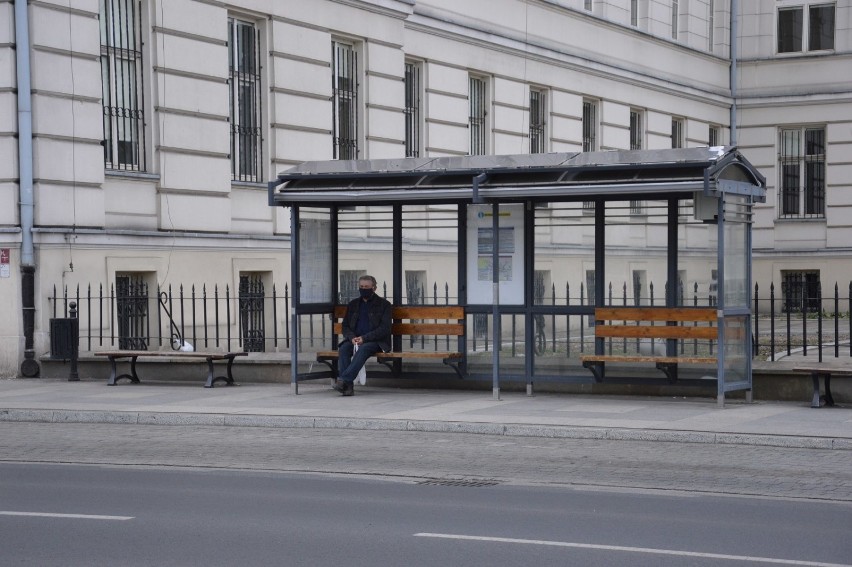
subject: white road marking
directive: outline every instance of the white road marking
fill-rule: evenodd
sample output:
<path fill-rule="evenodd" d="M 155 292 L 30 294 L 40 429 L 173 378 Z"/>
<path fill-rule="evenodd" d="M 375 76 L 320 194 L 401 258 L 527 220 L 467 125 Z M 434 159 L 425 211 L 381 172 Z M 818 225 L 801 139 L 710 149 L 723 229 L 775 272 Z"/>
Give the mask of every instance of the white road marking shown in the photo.
<path fill-rule="evenodd" d="M 674 550 L 634 547 L 539 540 L 464 535 L 456 534 L 418 533 L 414 537 L 423 537 L 490 542 L 577 548 L 640 553 L 718 559 L 753 562 L 814 567 L 852 567 L 852 565 L 820 562 L 748 556 L 695 552 Z"/>
<path fill-rule="evenodd" d="M 8 511 L 0 511 L 0 516 L 17 516 L 42 517 L 76 519 L 103 520 L 123 521 L 135 519 L 134 517 L 128 516 L 93 515 L 77 514 L 47 513 L 30 512 Z"/>

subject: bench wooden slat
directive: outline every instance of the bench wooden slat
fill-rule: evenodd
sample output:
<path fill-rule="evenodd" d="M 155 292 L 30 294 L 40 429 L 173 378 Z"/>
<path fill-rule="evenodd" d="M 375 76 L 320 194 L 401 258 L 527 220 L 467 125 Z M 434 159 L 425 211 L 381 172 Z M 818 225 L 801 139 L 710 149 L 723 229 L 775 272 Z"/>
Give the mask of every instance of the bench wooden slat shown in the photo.
<path fill-rule="evenodd" d="M 463 306 L 397 306 L 392 309 L 392 319 L 450 319 L 461 320 L 465 318 Z"/>
<path fill-rule="evenodd" d="M 433 358 L 437 359 L 458 358 L 462 358 L 462 353 L 458 352 L 417 351 L 401 351 L 399 352 L 395 352 L 379 353 L 375 356 L 380 359 L 387 358 Z"/>
<path fill-rule="evenodd" d="M 460 336 L 464 334 L 464 325 L 460 324 L 444 323 L 397 323 L 392 325 L 392 335 L 399 335 L 425 336 L 442 335 Z"/>
<path fill-rule="evenodd" d="M 634 355 L 585 355 L 580 357 L 581 362 L 651 362 L 670 363 L 674 364 L 681 363 L 689 363 L 700 364 L 704 363 L 711 364 L 716 364 L 718 358 L 714 357 L 680 356 L 656 356 Z"/>
<path fill-rule="evenodd" d="M 94 356 L 101 356 L 121 358 L 140 357 L 172 357 L 195 358 L 222 360 L 238 356 L 247 356 L 248 352 L 233 352 L 223 353 L 172 351 L 121 350 L 123 351 L 98 351 L 93 353 Z"/>
<path fill-rule="evenodd" d="M 718 329 L 714 327 L 665 326 L 635 325 L 599 325 L 595 327 L 595 337 L 622 338 L 651 338 L 674 339 L 704 339 L 710 340 L 718 338 Z"/>
<path fill-rule="evenodd" d="M 681 307 L 676 308 L 662 307 L 606 307 L 595 309 L 595 318 L 600 321 L 665 321 L 690 322 L 694 321 L 715 322 L 719 319 L 717 309 L 709 308 Z"/>
<path fill-rule="evenodd" d="M 831 374 L 837 376 L 852 376 L 852 368 L 841 368 L 816 365 L 811 366 L 799 366 L 792 368 L 793 372 L 810 374 L 817 373 Z"/>

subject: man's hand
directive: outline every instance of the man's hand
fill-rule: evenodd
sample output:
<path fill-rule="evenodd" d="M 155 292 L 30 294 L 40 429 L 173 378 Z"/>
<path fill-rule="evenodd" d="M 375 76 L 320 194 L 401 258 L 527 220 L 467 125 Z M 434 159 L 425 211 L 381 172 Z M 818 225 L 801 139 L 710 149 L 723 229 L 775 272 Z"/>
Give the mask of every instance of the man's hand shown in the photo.
<path fill-rule="evenodd" d="M 364 341 L 363 342 L 363 338 L 359 336 L 360 337 L 355 337 L 352 339 L 352 343 L 355 345 L 362 345 Z"/>

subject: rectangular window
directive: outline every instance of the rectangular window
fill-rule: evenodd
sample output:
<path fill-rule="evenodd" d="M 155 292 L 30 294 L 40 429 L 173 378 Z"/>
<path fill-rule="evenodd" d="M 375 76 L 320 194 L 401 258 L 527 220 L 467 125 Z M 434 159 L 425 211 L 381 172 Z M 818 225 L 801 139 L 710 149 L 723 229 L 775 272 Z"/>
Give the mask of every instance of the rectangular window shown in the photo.
<path fill-rule="evenodd" d="M 809 16 L 808 47 L 809 51 L 826 50 L 834 50 L 835 19 L 835 4 L 828 4 L 826 5 L 811 6 L 809 10 Z"/>
<path fill-rule="evenodd" d="M 803 218 L 819 218 L 825 216 L 825 128 L 820 128 L 781 129 L 780 176 L 780 211 L 782 217 Z"/>
<path fill-rule="evenodd" d="M 712 52 L 714 48 L 715 16 L 715 0 L 708 0 L 708 51 Z"/>
<path fill-rule="evenodd" d="M 630 150 L 641 150 L 643 146 L 644 133 L 643 118 L 643 114 L 641 110 L 631 109 L 630 114 Z M 643 215 L 645 212 L 643 200 L 631 200 L 629 204 L 630 215 Z"/>
<path fill-rule="evenodd" d="M 709 138 L 708 145 L 711 147 L 716 147 L 720 145 L 721 135 L 721 129 L 719 126 L 711 125 L 709 128 Z"/>
<path fill-rule="evenodd" d="M 803 6 L 786 7 L 778 9 L 777 30 L 777 47 L 778 53 L 802 53 L 806 44 L 808 51 L 834 50 L 835 22 L 835 12 L 836 8 L 834 3 L 827 4 L 818 4 L 807 6 L 807 12 Z M 804 21 L 805 13 L 807 13 L 808 21 Z"/>
<path fill-rule="evenodd" d="M 808 313 L 820 311 L 820 271 L 782 271 L 782 302 L 784 312 L 800 312 L 806 309 Z"/>
<path fill-rule="evenodd" d="M 229 18 L 228 23 L 229 76 L 230 130 L 231 167 L 233 180 L 257 182 L 263 180 L 262 157 L 260 61 L 259 34 L 253 23 Z"/>
<path fill-rule="evenodd" d="M 681 118 L 673 118 L 671 125 L 671 140 L 672 148 L 684 148 L 684 120 Z"/>
<path fill-rule="evenodd" d="M 672 0 L 671 25 L 671 37 L 674 39 L 678 39 L 679 8 L 679 0 Z"/>
<path fill-rule="evenodd" d="M 630 142 L 629 150 L 637 150 L 642 149 L 643 144 L 642 143 L 644 135 L 643 128 L 643 120 L 642 111 L 632 109 L 630 112 L 630 137 L 629 144 Z"/>
<path fill-rule="evenodd" d="M 638 0 L 630 0 L 630 22 L 631 26 L 638 26 Z"/>
<path fill-rule="evenodd" d="M 529 130 L 530 146 L 530 153 L 542 153 L 546 151 L 546 94 L 544 91 L 530 88 Z"/>
<path fill-rule="evenodd" d="M 582 129 L 583 141 L 583 152 L 597 151 L 597 104 L 595 101 L 585 100 L 583 104 Z"/>
<path fill-rule="evenodd" d="M 469 79 L 469 118 L 470 140 L 470 155 L 482 155 L 486 153 L 486 122 L 487 112 L 486 107 L 487 103 L 486 98 L 486 81 L 481 78 L 471 76 Z"/>
<path fill-rule="evenodd" d="M 585 0 L 584 2 L 584 6 L 585 10 L 589 10 L 590 11 L 593 9 L 592 0 Z"/>
<path fill-rule="evenodd" d="M 412 62 L 406 62 L 404 83 L 405 95 L 405 157 L 420 157 L 421 145 L 421 83 L 420 79 L 421 71 L 419 64 Z"/>
<path fill-rule="evenodd" d="M 139 0 L 101 0 L 99 13 L 101 50 L 100 54 L 102 86 L 104 160 L 106 169 L 119 170 L 146 171 L 146 164 L 142 43 L 141 6 Z"/>
<path fill-rule="evenodd" d="M 342 160 L 357 159 L 359 151 L 358 144 L 358 66 L 357 53 L 353 45 L 334 41 L 332 45 L 332 102 L 333 124 L 333 158 Z"/>

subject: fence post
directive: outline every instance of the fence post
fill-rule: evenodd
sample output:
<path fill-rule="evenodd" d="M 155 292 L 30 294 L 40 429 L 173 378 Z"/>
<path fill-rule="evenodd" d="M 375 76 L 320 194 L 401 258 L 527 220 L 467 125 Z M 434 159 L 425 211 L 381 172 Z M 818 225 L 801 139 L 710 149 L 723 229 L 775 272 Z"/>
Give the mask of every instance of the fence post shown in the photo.
<path fill-rule="evenodd" d="M 771 282 L 770 287 L 770 360 L 775 361 L 775 351 L 776 347 L 775 338 L 775 293 L 774 282 Z"/>
<path fill-rule="evenodd" d="M 754 325 L 753 348 L 753 357 L 757 354 L 759 343 L 759 284 L 755 281 L 754 292 Z"/>

